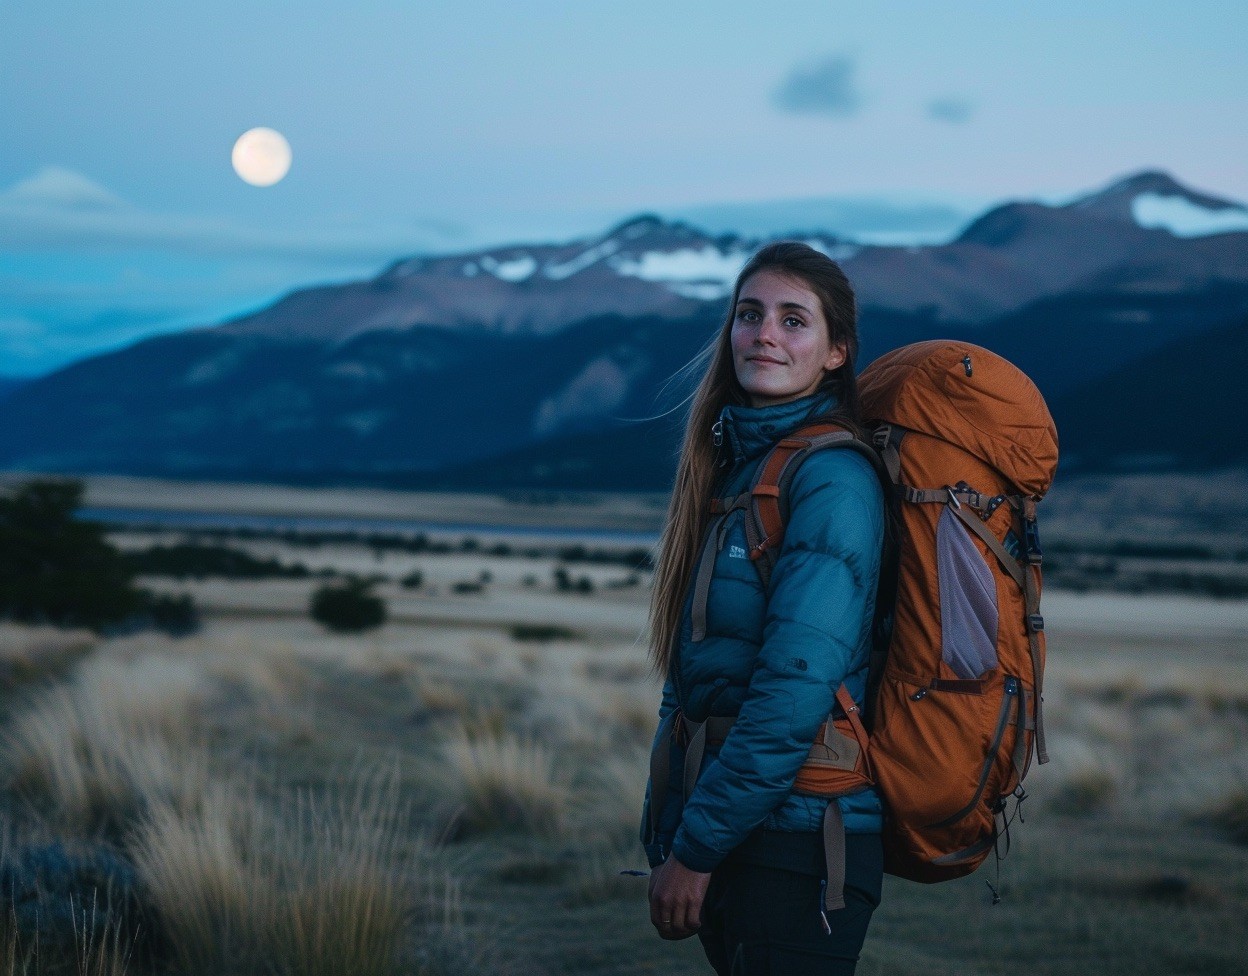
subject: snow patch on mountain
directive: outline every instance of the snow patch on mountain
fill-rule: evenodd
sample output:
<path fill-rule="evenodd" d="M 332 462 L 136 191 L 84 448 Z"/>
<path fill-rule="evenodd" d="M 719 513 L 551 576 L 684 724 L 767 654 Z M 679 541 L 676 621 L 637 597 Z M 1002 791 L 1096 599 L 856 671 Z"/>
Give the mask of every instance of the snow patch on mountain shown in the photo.
<path fill-rule="evenodd" d="M 603 418 L 622 405 L 627 394 L 631 376 L 626 369 L 609 356 L 602 356 L 593 360 L 563 388 L 542 402 L 534 415 L 532 431 L 535 436 L 543 437 L 590 420 Z"/>
<path fill-rule="evenodd" d="M 622 256 L 612 261 L 612 266 L 619 274 L 653 282 L 673 283 L 677 282 L 730 284 L 749 258 L 749 252 L 736 250 L 724 252 L 715 247 L 708 245 L 699 249 L 687 248 L 671 251 L 648 251 L 636 256 Z"/>
<path fill-rule="evenodd" d="M 499 260 L 487 255 L 480 259 L 481 267 L 501 280 L 516 283 L 523 281 L 532 276 L 538 266 L 537 262 L 531 255 L 522 255 L 506 260 Z"/>
<path fill-rule="evenodd" d="M 568 261 L 561 263 L 548 263 L 543 270 L 543 274 L 549 279 L 557 281 L 565 279 L 614 254 L 620 249 L 620 243 L 613 238 L 609 238 L 587 249 Z"/>
<path fill-rule="evenodd" d="M 1153 193 L 1141 193 L 1132 200 L 1132 212 L 1137 225 L 1147 229 L 1164 229 L 1178 237 L 1194 237 L 1227 232 L 1248 231 L 1248 209 L 1238 206 L 1229 206 L 1216 209 L 1199 205 L 1185 196 L 1160 195 Z"/>
<path fill-rule="evenodd" d="M 682 297 L 700 301 L 715 301 L 726 297 L 732 293 L 732 283 L 706 282 L 698 282 L 688 283 L 676 282 L 666 284 L 668 290 Z"/>
<path fill-rule="evenodd" d="M 831 259 L 838 262 L 848 260 L 856 256 L 863 249 L 860 245 L 836 241 L 830 241 L 818 238 L 803 241 L 810 247 L 824 254 Z"/>

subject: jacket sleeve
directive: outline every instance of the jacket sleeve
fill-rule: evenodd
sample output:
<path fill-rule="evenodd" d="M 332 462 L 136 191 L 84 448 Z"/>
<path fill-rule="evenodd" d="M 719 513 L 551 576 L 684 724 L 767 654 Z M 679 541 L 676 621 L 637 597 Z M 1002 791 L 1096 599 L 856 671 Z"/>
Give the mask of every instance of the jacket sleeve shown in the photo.
<path fill-rule="evenodd" d="M 850 672 L 865 664 L 878 575 L 883 531 L 883 499 L 878 480 L 868 461 L 850 450 L 827 450 L 808 457 L 797 472 L 790 489 L 790 514 L 782 547 L 770 580 L 763 640 L 741 710 L 717 757 L 707 763 L 688 801 L 671 849 L 676 858 L 693 870 L 710 871 L 787 798 L 817 730 L 832 708 L 836 690 Z"/>

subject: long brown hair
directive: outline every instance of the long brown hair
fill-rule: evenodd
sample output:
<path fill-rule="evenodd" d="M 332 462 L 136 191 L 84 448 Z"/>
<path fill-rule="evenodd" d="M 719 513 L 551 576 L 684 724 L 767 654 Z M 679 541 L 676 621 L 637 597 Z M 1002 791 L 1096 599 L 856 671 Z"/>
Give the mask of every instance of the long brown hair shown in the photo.
<path fill-rule="evenodd" d="M 845 347 L 845 363 L 828 373 L 818 389 L 836 394 L 840 402 L 834 419 L 856 429 L 859 418 L 855 365 L 858 353 L 857 310 L 852 286 L 837 263 L 812 247 L 800 242 L 777 242 L 763 248 L 745 265 L 736 280 L 723 327 L 699 357 L 709 363 L 692 400 L 667 516 L 661 539 L 650 609 L 650 653 L 653 666 L 659 674 L 667 673 L 685 599 L 704 532 L 707 509 L 716 482 L 715 455 L 711 431 L 725 404 L 744 404 L 749 401 L 735 374 L 731 344 L 731 330 L 743 282 L 760 271 L 774 271 L 801 282 L 819 298 L 832 345 Z"/>

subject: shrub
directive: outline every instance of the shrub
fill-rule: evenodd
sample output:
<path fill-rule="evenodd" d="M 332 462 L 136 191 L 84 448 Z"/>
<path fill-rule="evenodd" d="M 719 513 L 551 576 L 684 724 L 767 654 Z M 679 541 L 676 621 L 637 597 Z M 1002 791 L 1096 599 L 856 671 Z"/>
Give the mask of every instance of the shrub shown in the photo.
<path fill-rule="evenodd" d="M 371 593 L 371 583 L 363 580 L 351 580 L 342 584 L 328 584 L 319 588 L 313 593 L 310 603 L 311 617 L 332 631 L 348 633 L 360 632 L 380 626 L 387 618 L 385 603 L 381 598 Z"/>
<path fill-rule="evenodd" d="M 189 594 L 170 595 L 154 594 L 144 591 L 143 611 L 156 629 L 175 637 L 186 636 L 197 631 L 200 626 L 200 619 L 196 608 Z"/>
<path fill-rule="evenodd" d="M 582 576 L 574 580 L 565 566 L 557 566 L 552 572 L 555 589 L 562 593 L 572 593 L 591 594 L 594 590 L 593 582 L 586 576 Z"/>
<path fill-rule="evenodd" d="M 423 573 L 419 570 L 414 570 L 400 579 L 401 586 L 406 589 L 418 589 L 423 585 L 424 581 Z"/>
<path fill-rule="evenodd" d="M 545 624 L 517 624 L 512 627 L 510 632 L 512 639 L 521 642 L 545 642 L 557 640 L 576 640 L 581 636 L 575 631 L 559 625 Z"/>
<path fill-rule="evenodd" d="M 303 564 L 286 565 L 273 558 L 260 559 L 243 550 L 218 544 L 180 543 L 175 545 L 157 545 L 144 550 L 127 554 L 124 558 L 134 572 L 142 575 L 168 576 L 180 579 L 214 577 L 241 579 L 280 578 L 305 578 L 311 574 Z"/>

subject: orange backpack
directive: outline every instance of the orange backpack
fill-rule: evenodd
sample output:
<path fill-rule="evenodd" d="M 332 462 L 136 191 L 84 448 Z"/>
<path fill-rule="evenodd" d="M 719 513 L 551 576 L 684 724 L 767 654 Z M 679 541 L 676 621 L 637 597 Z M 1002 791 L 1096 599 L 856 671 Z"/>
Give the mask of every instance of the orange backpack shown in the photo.
<path fill-rule="evenodd" d="M 867 779 L 876 782 L 888 809 L 884 830 L 887 872 L 924 883 L 956 878 L 974 871 L 993 849 L 998 835 L 996 820 L 1012 793 L 1018 795 L 1034 749 L 1039 763 L 1047 762 L 1041 707 L 1045 642 L 1039 607 L 1041 554 L 1036 526 L 1036 503 L 1050 487 L 1057 463 L 1056 429 L 1039 391 L 1021 371 L 994 353 L 970 344 L 938 340 L 905 346 L 874 361 L 858 379 L 863 410 L 898 503 L 896 572 L 884 572 L 876 615 L 891 615 L 891 631 L 877 642 L 866 703 L 870 738 L 848 763 L 820 761 L 818 741 L 794 786 L 799 792 L 836 796 Z M 760 466 L 749 502 L 750 553 L 765 580 L 783 539 L 786 488 L 799 463 L 815 449 L 865 446 L 830 424 L 801 429 L 778 443 Z M 838 753 L 832 738 L 857 745 L 865 735 L 843 686 L 836 697 L 849 717 L 828 723 L 826 745 Z"/>

